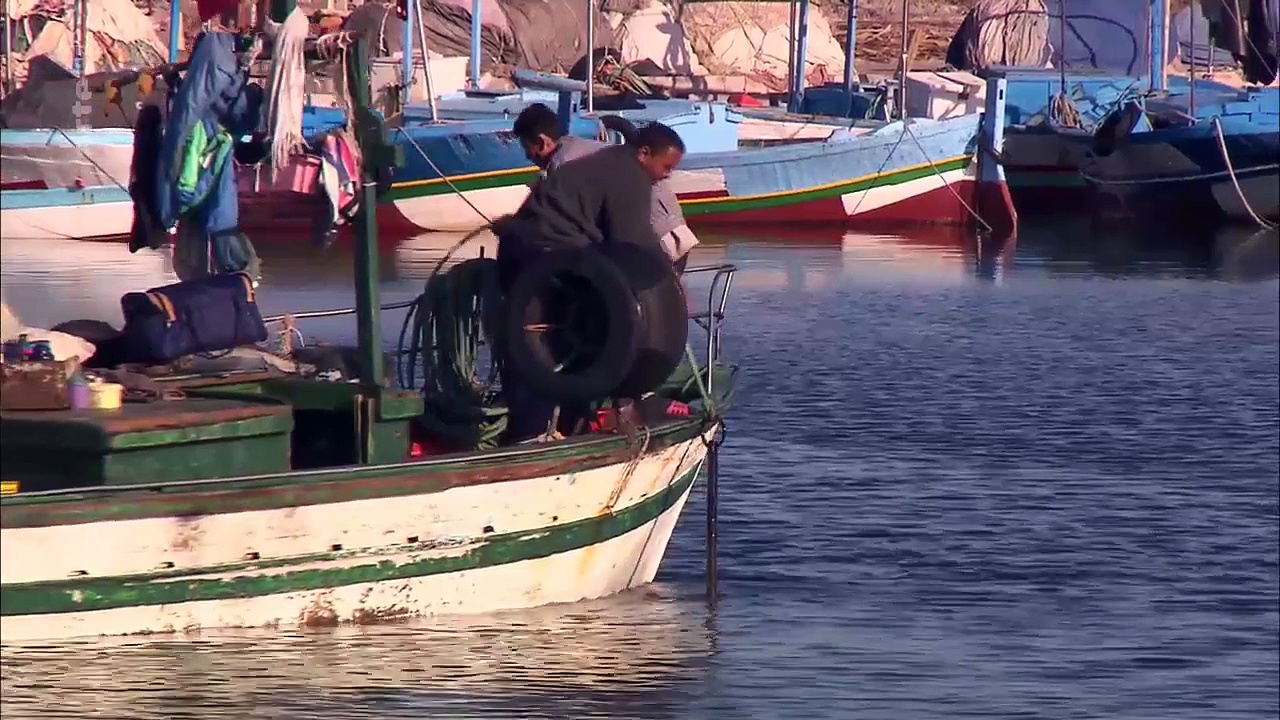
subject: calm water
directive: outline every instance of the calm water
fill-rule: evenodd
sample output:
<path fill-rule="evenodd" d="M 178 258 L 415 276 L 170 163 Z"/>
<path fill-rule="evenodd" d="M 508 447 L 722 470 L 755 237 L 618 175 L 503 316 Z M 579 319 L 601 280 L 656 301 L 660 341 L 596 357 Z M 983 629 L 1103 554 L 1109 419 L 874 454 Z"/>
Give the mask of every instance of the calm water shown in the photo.
<path fill-rule="evenodd" d="M 912 239 L 835 235 L 798 242 L 742 241 L 702 248 L 703 259 L 739 263 L 728 342 L 744 370 L 724 456 L 721 500 L 722 602 L 713 612 L 702 601 L 702 505 L 691 502 L 657 585 L 607 601 L 463 620 L 306 633 L 239 632 L 157 643 L 99 643 L 4 650 L 0 695 L 3 717 L 232 718 L 886 718 L 1068 718 L 1194 720 L 1275 718 L 1280 700 L 1280 293 L 1278 236 L 1236 234 L 1190 244 L 1089 235 L 1082 227 L 1033 232 L 1001 267 L 981 263 L 945 232 Z M 96 316 L 117 321 L 119 293 L 167 281 L 163 259 L 110 246 L 51 243 L 40 250 L 4 247 L 4 294 L 29 324 Z M 267 311 L 348 306 L 350 263 L 341 252 L 263 250 L 267 279 L 261 296 Z M 386 258 L 383 301 L 411 298 L 449 238 L 419 239 Z M 344 325 L 307 323 L 308 337 L 342 338 Z"/>

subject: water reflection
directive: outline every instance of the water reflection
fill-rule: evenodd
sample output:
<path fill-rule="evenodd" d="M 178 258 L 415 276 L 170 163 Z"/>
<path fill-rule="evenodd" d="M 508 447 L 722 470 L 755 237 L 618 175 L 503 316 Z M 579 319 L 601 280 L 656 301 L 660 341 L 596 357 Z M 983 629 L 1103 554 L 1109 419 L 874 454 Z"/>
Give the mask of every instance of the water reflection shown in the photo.
<path fill-rule="evenodd" d="M 206 633 L 193 639 L 152 642 L 118 640 L 4 648 L 0 653 L 0 701 L 5 719 L 102 715 L 135 719 L 193 717 L 259 718 L 283 717 L 370 718 L 429 712 L 432 717 L 463 709 L 469 715 L 523 718 L 610 717 L 676 718 L 706 678 L 713 659 L 713 640 L 704 626 L 706 610 L 700 602 L 667 597 L 661 585 L 598 602 L 435 622 L 326 631 Z"/>
<path fill-rule="evenodd" d="M 852 233 L 837 229 L 701 230 L 702 245 L 694 250 L 693 264 L 733 262 L 741 269 L 734 286 L 746 290 L 824 290 L 847 284 L 912 284 L 943 285 L 998 281 L 1011 277 L 1099 276 L 1167 276 L 1237 280 L 1269 279 L 1280 275 L 1280 232 L 1228 227 L 1211 237 L 1129 233 L 1081 221 L 1024 225 L 1016 245 L 991 247 L 958 228 L 924 227 L 899 236 Z M 123 244 L 48 239 L 4 243 L 0 250 L 4 297 L 28 324 L 47 326 L 72 318 L 92 318 L 120 324 L 119 295 L 176 281 L 167 252 L 146 250 L 131 254 Z M 321 250 L 304 243 L 259 243 L 264 279 L 259 299 L 266 313 L 351 306 L 354 260 L 349 243 Z M 496 241 L 486 234 L 459 245 L 464 233 L 426 234 L 380 250 L 381 301 L 396 302 L 413 298 L 447 253 L 454 261 L 495 254 Z M 688 281 L 696 289 L 710 277 L 696 275 Z"/>

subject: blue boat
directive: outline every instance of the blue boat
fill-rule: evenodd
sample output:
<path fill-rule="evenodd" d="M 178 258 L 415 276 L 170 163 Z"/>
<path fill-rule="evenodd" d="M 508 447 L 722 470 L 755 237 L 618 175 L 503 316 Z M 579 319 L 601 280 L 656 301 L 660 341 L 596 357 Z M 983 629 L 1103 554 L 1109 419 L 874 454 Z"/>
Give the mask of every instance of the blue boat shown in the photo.
<path fill-rule="evenodd" d="M 1142 219 L 1178 223 L 1212 223 L 1223 220 L 1265 225 L 1280 219 L 1280 105 L 1277 92 L 1257 92 L 1245 102 L 1222 102 L 1199 106 L 1211 116 L 1207 121 L 1190 117 L 1176 107 L 1130 102 L 1111 114 L 1095 134 L 1091 150 L 1081 163 L 1081 175 L 1109 204 L 1099 209 Z"/>
<path fill-rule="evenodd" d="M 1209 80 L 1167 76 L 1166 65 L 1180 49 L 1186 60 L 1215 60 L 1223 53 L 1197 52 L 1195 38 L 1167 32 L 1168 0 L 1046 0 L 1043 62 L 1033 67 L 992 66 L 977 71 L 987 77 L 1004 77 L 1007 83 L 1004 165 L 1015 204 L 1021 212 L 1074 213 L 1095 199 L 1094 187 L 1080 175 L 1081 165 L 1093 149 L 1095 132 L 1107 117 L 1131 100 L 1149 105 L 1160 114 L 1177 113 L 1206 121 L 1225 107 L 1235 114 L 1243 112 L 1266 113 L 1279 91 L 1274 88 L 1237 88 Z M 1254 0 L 1250 23 L 1274 22 L 1279 0 Z M 963 45 L 963 29 L 953 44 L 953 50 Z M 1207 32 L 1198 42 L 1207 43 Z"/>

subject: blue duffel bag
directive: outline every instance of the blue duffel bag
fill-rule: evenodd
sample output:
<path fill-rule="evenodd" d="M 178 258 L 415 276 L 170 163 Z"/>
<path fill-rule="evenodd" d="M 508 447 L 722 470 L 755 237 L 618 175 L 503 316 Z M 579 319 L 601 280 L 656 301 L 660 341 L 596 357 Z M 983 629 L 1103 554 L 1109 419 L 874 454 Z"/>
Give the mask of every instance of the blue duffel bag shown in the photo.
<path fill-rule="evenodd" d="M 256 302 L 252 279 L 246 272 L 215 275 L 140 292 L 127 293 L 120 299 L 126 326 L 122 330 L 131 358 L 137 361 L 168 362 L 190 354 L 221 351 L 265 341 L 268 333 Z"/>

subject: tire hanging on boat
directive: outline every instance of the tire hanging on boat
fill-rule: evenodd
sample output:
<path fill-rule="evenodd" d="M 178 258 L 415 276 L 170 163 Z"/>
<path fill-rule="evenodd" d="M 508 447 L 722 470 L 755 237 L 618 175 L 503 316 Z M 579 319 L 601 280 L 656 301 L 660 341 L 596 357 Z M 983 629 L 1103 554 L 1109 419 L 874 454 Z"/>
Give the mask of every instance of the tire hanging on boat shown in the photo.
<path fill-rule="evenodd" d="M 590 402 L 610 397 L 637 397 L 660 386 L 681 362 L 688 335 L 687 302 L 678 277 L 664 255 L 629 246 L 609 246 L 598 248 L 549 252 L 519 274 L 508 295 L 503 334 L 513 360 L 510 368 L 535 392 L 556 403 Z"/>

